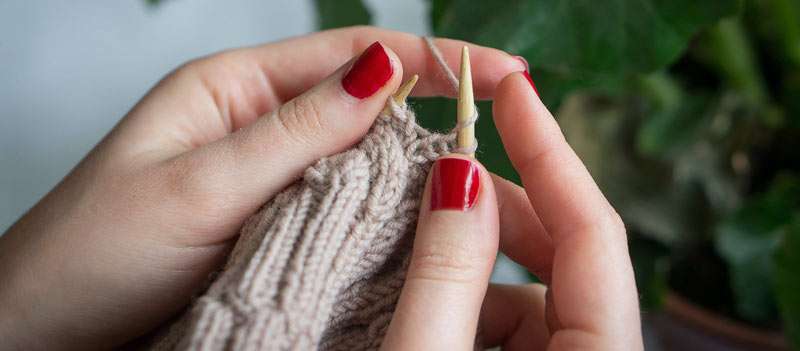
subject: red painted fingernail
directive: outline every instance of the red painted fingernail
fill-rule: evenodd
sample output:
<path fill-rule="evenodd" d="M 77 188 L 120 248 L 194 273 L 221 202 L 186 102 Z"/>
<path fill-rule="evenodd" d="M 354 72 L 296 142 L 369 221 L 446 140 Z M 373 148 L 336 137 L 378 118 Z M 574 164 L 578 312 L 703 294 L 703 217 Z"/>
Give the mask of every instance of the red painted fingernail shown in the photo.
<path fill-rule="evenodd" d="M 393 74 L 393 69 L 388 55 L 383 47 L 379 42 L 375 42 L 366 49 L 357 60 L 342 80 L 342 86 L 349 94 L 357 98 L 362 99 L 370 96 L 386 84 Z"/>
<path fill-rule="evenodd" d="M 523 73 L 525 77 L 530 84 L 533 89 L 537 95 L 538 97 L 539 95 L 539 94 L 535 84 L 532 79 L 528 71 L 524 71 Z"/>
<path fill-rule="evenodd" d="M 451 209 L 465 211 L 472 208 L 479 190 L 480 180 L 479 170 L 476 164 L 466 159 L 454 158 L 446 158 L 438 160 L 434 165 L 432 177 L 431 194 L 431 210 Z"/>

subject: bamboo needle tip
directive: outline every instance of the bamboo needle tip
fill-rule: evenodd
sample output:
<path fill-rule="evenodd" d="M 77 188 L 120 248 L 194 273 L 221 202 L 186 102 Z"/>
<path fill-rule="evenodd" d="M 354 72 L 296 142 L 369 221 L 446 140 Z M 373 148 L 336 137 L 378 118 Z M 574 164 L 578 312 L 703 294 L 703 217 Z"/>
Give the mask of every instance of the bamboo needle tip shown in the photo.
<path fill-rule="evenodd" d="M 417 82 L 420 77 L 416 74 L 411 77 L 404 83 L 400 86 L 396 93 L 392 96 L 398 104 L 403 104 L 407 98 L 410 94 Z"/>
<path fill-rule="evenodd" d="M 473 118 L 475 112 L 474 97 L 472 81 L 471 69 L 468 46 L 463 46 L 462 51 L 459 84 L 459 94 L 457 104 L 457 117 L 459 124 L 463 126 L 457 132 L 457 141 L 459 148 L 465 150 L 475 145 L 474 129 L 474 125 L 468 122 Z M 469 155 L 474 157 L 474 152 Z"/>
<path fill-rule="evenodd" d="M 392 96 L 392 98 L 397 104 L 402 105 L 406 103 L 406 100 L 415 86 L 419 78 L 419 76 L 415 74 L 402 84 Z M 389 113 L 390 109 L 388 105 L 383 110 L 384 113 Z"/>
<path fill-rule="evenodd" d="M 462 47 L 461 58 L 461 63 L 462 73 L 465 66 L 469 66 L 469 51 L 468 46 L 464 46 Z"/>
<path fill-rule="evenodd" d="M 459 87 L 459 96 L 458 98 L 459 106 L 463 106 L 464 111 L 459 110 L 459 112 L 470 112 L 467 116 L 472 115 L 472 110 L 474 106 L 474 101 L 470 60 L 468 46 L 463 46 L 462 51 L 460 72 Z"/>

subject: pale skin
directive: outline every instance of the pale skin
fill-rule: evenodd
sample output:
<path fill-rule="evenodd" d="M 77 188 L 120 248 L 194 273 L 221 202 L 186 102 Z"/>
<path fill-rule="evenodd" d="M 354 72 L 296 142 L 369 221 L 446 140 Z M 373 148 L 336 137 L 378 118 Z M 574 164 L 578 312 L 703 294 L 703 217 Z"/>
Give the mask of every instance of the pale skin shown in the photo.
<path fill-rule="evenodd" d="M 361 138 L 405 76 L 421 75 L 413 95 L 453 95 L 420 37 L 369 27 L 356 27 L 313 34 L 253 48 L 238 49 L 195 60 L 175 70 L 150 91 L 63 181 L 0 238 L 0 339 L 6 348 L 31 350 L 113 348 L 147 332 L 183 308 L 211 271 L 222 263 L 244 220 L 322 157 L 346 150 Z M 407 280 L 382 347 L 387 350 L 472 349 L 478 328 L 485 347 L 499 345 L 510 350 L 642 350 L 638 300 L 622 222 L 564 138 L 554 119 L 522 75 L 524 65 L 505 52 L 440 38 L 435 42 L 456 72 L 462 45 L 470 45 L 476 98 L 494 100 L 494 118 L 505 147 L 525 186 L 520 187 L 480 169 L 481 185 L 473 209 L 430 211 L 430 183 L 426 187 Z M 344 93 L 340 81 L 357 55 L 376 40 L 387 50 L 394 69 L 389 81 L 370 98 L 356 99 Z M 540 277 L 547 285 L 508 286 L 489 284 L 489 277 L 498 249 Z"/>

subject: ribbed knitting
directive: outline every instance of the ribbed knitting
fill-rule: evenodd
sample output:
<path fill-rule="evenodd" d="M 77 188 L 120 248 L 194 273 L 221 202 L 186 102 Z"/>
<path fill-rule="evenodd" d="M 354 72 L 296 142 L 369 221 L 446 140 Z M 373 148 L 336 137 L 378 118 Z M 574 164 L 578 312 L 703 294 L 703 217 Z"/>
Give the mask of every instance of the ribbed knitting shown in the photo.
<path fill-rule="evenodd" d="M 432 133 L 416 125 L 414 111 L 389 99 L 389 108 L 380 115 L 364 139 L 354 149 L 323 159 L 305 171 L 303 178 L 275 197 L 246 222 L 226 265 L 206 292 L 197 300 L 189 313 L 175 323 L 155 345 L 154 349 L 203 350 L 362 350 L 378 348 L 386 331 L 404 281 L 422 192 L 428 171 L 434 160 L 449 151 L 454 136 Z"/>

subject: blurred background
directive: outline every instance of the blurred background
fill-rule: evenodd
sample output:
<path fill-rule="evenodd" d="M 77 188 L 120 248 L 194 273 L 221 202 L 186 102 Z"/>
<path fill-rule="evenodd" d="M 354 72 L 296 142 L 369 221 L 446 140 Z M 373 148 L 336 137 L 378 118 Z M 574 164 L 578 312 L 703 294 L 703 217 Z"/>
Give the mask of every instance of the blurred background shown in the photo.
<path fill-rule="evenodd" d="M 80 2 L 5 0 L 0 5 L 0 233 L 57 183 L 159 78 L 187 60 L 227 48 L 258 44 L 326 28 L 358 24 L 371 24 L 403 31 L 464 39 L 525 56 L 544 102 L 554 111 L 565 134 L 627 224 L 643 311 L 647 349 L 653 350 L 785 350 L 800 346 L 800 149 L 800 0 L 623 0 L 608 2 L 581 0 L 511 0 L 502 2 L 458 0 L 380 1 L 340 0 L 290 1 L 260 0 L 213 1 L 199 0 Z M 481 118 L 477 132 L 482 144 L 478 156 L 491 170 L 517 181 L 491 123 L 491 102 L 480 103 Z M 442 131 L 452 127 L 450 120 L 435 117 L 455 114 L 453 101 L 437 98 L 413 100 L 423 126 Z M 520 282 L 534 279 L 503 258 L 494 275 L 495 281 Z"/>

